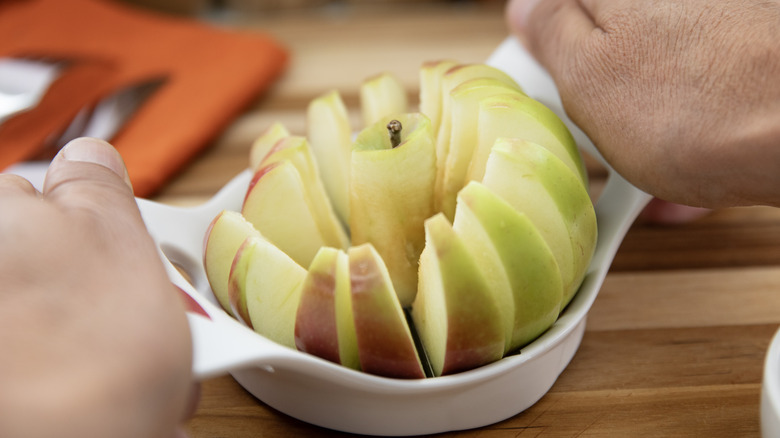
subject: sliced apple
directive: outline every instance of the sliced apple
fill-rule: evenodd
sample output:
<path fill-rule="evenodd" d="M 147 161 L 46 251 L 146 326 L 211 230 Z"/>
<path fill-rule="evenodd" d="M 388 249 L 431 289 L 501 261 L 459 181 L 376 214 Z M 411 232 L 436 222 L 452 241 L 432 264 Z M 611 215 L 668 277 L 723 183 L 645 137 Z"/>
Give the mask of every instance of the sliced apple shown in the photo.
<path fill-rule="evenodd" d="M 251 183 L 242 208 L 242 214 L 269 240 L 302 266 L 309 266 L 319 248 L 328 244 L 319 228 L 317 214 L 310 204 L 304 183 L 295 166 L 288 159 L 263 166 L 255 175 Z"/>
<path fill-rule="evenodd" d="M 507 353 L 528 344 L 544 332 L 556 321 L 562 305 L 563 293 L 560 271 L 554 256 L 532 222 L 526 215 L 519 212 L 483 185 L 472 181 L 459 192 L 454 230 L 465 240 L 476 240 L 474 229 L 484 230 L 499 259 L 498 268 L 504 271 L 511 287 L 511 306 L 514 310 L 507 325 L 511 328 L 506 348 Z M 494 257 L 483 261 L 483 265 L 494 262 Z M 501 297 L 500 305 L 506 305 L 506 297 Z M 484 238 L 480 232 L 477 238 Z M 473 253 L 482 256 L 486 253 Z"/>
<path fill-rule="evenodd" d="M 316 255 L 303 282 L 299 304 L 296 316 L 295 333 L 295 341 L 297 349 L 352 368 L 359 368 L 357 341 L 352 310 L 348 259 L 345 251 L 324 246 Z"/>
<path fill-rule="evenodd" d="M 250 253 L 255 249 L 253 238 L 247 238 L 241 245 L 236 253 L 235 257 L 231 266 L 228 284 L 228 290 L 229 304 L 230 308 L 229 313 L 241 322 L 247 325 L 251 328 L 252 324 L 248 313 L 245 290 L 246 292 L 246 275 L 248 268 L 248 262 L 252 258 Z"/>
<path fill-rule="evenodd" d="M 450 146 L 453 127 L 453 122 L 451 114 L 452 100 L 450 94 L 454 89 L 465 82 L 475 79 L 493 79 L 521 92 L 519 85 L 509 76 L 499 69 L 483 64 L 458 64 L 447 71 L 442 78 L 441 83 L 442 106 L 441 113 L 441 120 L 438 131 L 436 133 L 437 173 L 436 180 L 436 193 L 442 193 L 444 189 L 445 170 L 447 166 L 447 160 L 450 153 Z M 442 211 L 442 196 L 437 196 L 435 205 L 438 211 Z"/>
<path fill-rule="evenodd" d="M 579 150 L 569 130 L 556 114 L 539 102 L 527 96 L 515 93 L 487 97 L 481 101 L 478 119 L 478 139 L 476 149 L 468 169 L 468 180 L 480 181 L 483 177 L 486 163 L 492 147 L 496 140 L 501 137 L 523 139 L 542 145 L 553 153 L 578 175 L 583 183 L 587 183 L 587 174 Z"/>
<path fill-rule="evenodd" d="M 523 95 L 519 86 L 492 78 L 479 78 L 465 81 L 450 91 L 450 119 L 451 129 L 449 149 L 444 165 L 443 174 L 443 183 L 440 193 L 440 208 L 451 221 L 453 217 L 457 193 L 465 184 L 469 167 L 476 149 L 478 138 L 477 132 L 480 103 L 488 97 L 505 94 L 512 94 Z"/>
<path fill-rule="evenodd" d="M 279 161 L 289 161 L 294 165 L 302 179 L 304 191 L 320 233 L 326 245 L 338 248 L 345 248 L 349 246 L 349 240 L 347 234 L 337 216 L 322 182 L 316 161 L 306 138 L 298 136 L 291 136 L 283 139 L 278 142 L 263 161 L 261 165 L 266 166 Z"/>
<path fill-rule="evenodd" d="M 311 264 L 302 285 L 300 300 L 296 314 L 295 333 L 295 344 L 298 350 L 303 351 L 336 363 L 340 363 L 336 310 L 337 266 L 339 250 L 323 246 L 317 254 Z"/>
<path fill-rule="evenodd" d="M 387 128 L 390 117 L 381 120 L 359 134 L 353 146 L 351 173 L 350 212 L 350 226 L 353 246 L 371 242 L 382 257 L 389 271 L 402 306 L 406 307 L 413 301 L 417 286 L 418 258 L 425 243 L 423 221 L 434 213 L 433 206 L 435 167 L 435 148 L 429 120 L 420 113 L 396 115 L 402 126 L 398 145 L 393 147 Z"/>
<path fill-rule="evenodd" d="M 330 198 L 337 214 L 344 224 L 349 224 L 349 173 L 352 139 L 352 132 L 346 107 L 338 91 L 333 90 L 310 101 L 307 112 L 307 133 L 311 148 L 318 164 L 324 187 Z"/>
<path fill-rule="evenodd" d="M 231 283 L 237 288 L 233 294 L 242 297 L 246 305 L 247 323 L 251 325 L 256 332 L 274 341 L 291 348 L 295 348 L 295 317 L 300 299 L 301 285 L 306 275 L 306 270 L 269 241 L 261 237 L 250 237 L 243 246 L 243 251 L 237 257 L 235 267 L 231 273 Z"/>
<path fill-rule="evenodd" d="M 433 132 L 437 133 L 440 126 L 442 106 L 442 88 L 441 83 L 443 75 L 451 68 L 459 64 L 455 61 L 451 60 L 441 60 L 424 63 L 420 70 L 419 110 L 430 119 Z"/>
<path fill-rule="evenodd" d="M 392 114 L 404 113 L 408 111 L 408 99 L 406 91 L 401 83 L 395 75 L 386 72 L 365 80 L 361 86 L 360 91 L 360 101 L 364 126 L 367 127 L 372 125 L 378 120 Z"/>
<path fill-rule="evenodd" d="M 283 138 L 290 136 L 289 132 L 284 125 L 277 121 L 264 131 L 253 143 L 250 150 L 250 169 L 257 170 L 260 164 L 277 142 Z"/>
<path fill-rule="evenodd" d="M 419 356 L 402 308 L 394 290 L 392 281 L 381 257 L 371 244 L 367 244 L 351 247 L 348 251 L 351 294 L 360 366 L 363 371 L 388 377 L 403 378 L 421 378 L 425 377 Z"/>
<path fill-rule="evenodd" d="M 597 232 L 595 214 L 591 200 L 579 176 L 573 172 L 554 154 L 540 145 L 523 140 L 502 138 L 497 140 L 489 157 L 483 181 L 484 185 L 530 219 L 543 237 L 555 257 L 560 270 L 563 287 L 563 307 L 571 300 L 583 278 L 595 248 Z"/>
<path fill-rule="evenodd" d="M 436 376 L 451 374 L 477 367 L 501 359 L 505 349 L 505 328 L 501 309 L 483 274 L 469 251 L 443 214 L 437 214 L 425 222 L 426 246 L 420 260 L 420 279 L 419 290 L 412 312 L 414 323 Z"/>
<path fill-rule="evenodd" d="M 208 228 L 205 236 L 203 262 L 205 271 L 211 288 L 218 301 L 225 311 L 232 314 L 229 296 L 229 277 L 234 258 L 241 244 L 250 236 L 260 236 L 260 232 L 238 212 L 226 210 L 220 213 L 213 219 Z"/>

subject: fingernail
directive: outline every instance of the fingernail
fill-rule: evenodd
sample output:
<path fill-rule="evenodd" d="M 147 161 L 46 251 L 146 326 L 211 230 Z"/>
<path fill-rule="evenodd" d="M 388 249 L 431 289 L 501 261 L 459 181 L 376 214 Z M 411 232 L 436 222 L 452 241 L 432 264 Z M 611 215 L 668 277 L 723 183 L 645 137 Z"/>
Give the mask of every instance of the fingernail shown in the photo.
<path fill-rule="evenodd" d="M 509 3 L 507 15 L 511 24 L 518 29 L 522 29 L 526 27 L 528 23 L 528 18 L 535 7 L 539 4 L 540 0 L 514 0 Z"/>
<path fill-rule="evenodd" d="M 85 162 L 97 164 L 107 168 L 113 171 L 123 179 L 127 185 L 132 187 L 125 165 L 120 155 L 112 145 L 100 139 L 87 137 L 83 137 L 72 140 L 62 148 L 58 155 L 62 159 L 69 161 Z"/>

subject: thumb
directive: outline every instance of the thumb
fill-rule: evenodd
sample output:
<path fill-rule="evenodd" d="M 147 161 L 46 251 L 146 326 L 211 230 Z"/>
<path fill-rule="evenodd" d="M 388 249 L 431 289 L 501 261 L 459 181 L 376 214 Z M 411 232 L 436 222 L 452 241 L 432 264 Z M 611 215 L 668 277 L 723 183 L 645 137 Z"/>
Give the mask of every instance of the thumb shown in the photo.
<path fill-rule="evenodd" d="M 545 68 L 560 87 L 559 80 L 565 76 L 582 44 L 596 27 L 591 17 L 590 11 L 585 10 L 584 2 L 592 5 L 597 2 L 585 2 L 574 0 L 512 0 L 507 4 L 506 13 L 506 20 L 510 31 L 518 37 L 532 54 Z"/>
<path fill-rule="evenodd" d="M 114 147 L 102 140 L 91 138 L 78 138 L 68 143 L 52 161 L 45 178 L 42 197 L 66 210 L 83 213 L 103 219 L 116 219 L 122 221 L 128 218 L 140 219 L 128 174 L 121 157 Z"/>

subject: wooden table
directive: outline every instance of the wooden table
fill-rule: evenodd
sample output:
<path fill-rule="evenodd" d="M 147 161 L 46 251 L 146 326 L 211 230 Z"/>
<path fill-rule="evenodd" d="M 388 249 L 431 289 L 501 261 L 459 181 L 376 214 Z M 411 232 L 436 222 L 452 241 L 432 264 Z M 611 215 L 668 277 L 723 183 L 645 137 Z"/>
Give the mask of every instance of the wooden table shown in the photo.
<path fill-rule="evenodd" d="M 581 348 L 549 393 L 533 407 L 503 422 L 477 430 L 448 434 L 454 436 L 666 436 L 746 437 L 759 435 L 759 397 L 765 351 L 780 322 L 780 210 L 765 208 L 740 208 L 719 211 L 697 222 L 670 228 L 636 223 L 629 232 L 591 312 Z M 332 87 L 341 90 L 357 124 L 357 85 L 364 78 L 382 70 L 392 70 L 407 86 L 413 99 L 417 92 L 417 70 L 422 61 L 447 57 L 465 61 L 483 61 L 506 35 L 501 4 L 442 3 L 432 6 L 388 5 L 332 8 L 323 11 L 274 13 L 259 17 L 229 17 L 221 19 L 223 26 L 268 31 L 289 47 L 294 58 L 285 77 L 242 116 L 208 150 L 158 195 L 157 200 L 180 205 L 201 203 L 247 164 L 248 148 L 255 137 L 273 121 L 283 121 L 293 133 L 303 134 L 307 101 Z M 247 437 L 336 436 L 341 434 L 311 426 L 270 409 L 243 390 L 230 376 L 204 381 L 201 405 L 188 427 L 192 437 Z M 597 188 L 604 175 L 590 163 L 592 182 Z"/>

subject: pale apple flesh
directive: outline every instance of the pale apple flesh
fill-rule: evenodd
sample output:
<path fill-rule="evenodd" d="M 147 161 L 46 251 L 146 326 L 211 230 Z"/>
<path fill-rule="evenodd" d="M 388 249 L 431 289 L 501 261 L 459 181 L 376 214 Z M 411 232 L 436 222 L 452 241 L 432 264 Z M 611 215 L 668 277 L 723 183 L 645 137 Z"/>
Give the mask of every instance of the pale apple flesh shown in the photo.
<path fill-rule="evenodd" d="M 419 100 L 419 111 L 424 114 L 430 119 L 432 128 L 434 133 L 438 132 L 441 120 L 442 102 L 442 88 L 441 83 L 443 75 L 450 69 L 459 64 L 453 60 L 441 60 L 424 63 L 421 68 L 419 81 L 420 85 Z"/>
<path fill-rule="evenodd" d="M 487 97 L 481 101 L 477 117 L 478 126 L 476 130 L 478 137 L 477 146 L 469 166 L 467 180 L 481 181 L 485 172 L 486 163 L 495 141 L 499 138 L 515 138 L 536 143 L 551 151 L 579 176 L 583 184 L 587 184 L 587 174 L 581 155 L 573 138 L 565 124 L 549 109 L 539 102 L 527 96 L 516 93 L 507 93 Z"/>
<path fill-rule="evenodd" d="M 412 308 L 414 322 L 436 376 L 451 374 L 470 369 L 493 362 L 503 357 L 505 348 L 505 332 L 501 311 L 493 293 L 470 253 L 443 214 L 437 214 L 426 221 L 426 245 L 420 260 L 420 281 L 417 299 Z"/>
<path fill-rule="evenodd" d="M 350 203 L 351 216 L 350 225 L 353 246 L 371 242 L 382 257 L 391 275 L 395 289 L 404 308 L 412 303 L 417 289 L 418 258 L 425 243 L 423 221 L 433 214 L 433 187 L 435 175 L 435 149 L 429 120 L 422 114 L 402 114 L 383 119 L 360 133 L 353 146 Z M 400 144 L 393 148 L 386 126 L 392 119 L 397 119 L 402 125 Z"/>
<path fill-rule="evenodd" d="M 467 81 L 475 79 L 491 79 L 502 83 L 522 93 L 521 88 L 512 78 L 502 71 L 493 67 L 483 64 L 458 64 L 445 72 L 441 78 L 441 118 L 436 135 L 437 168 L 436 183 L 436 193 L 442 193 L 444 184 L 447 159 L 450 154 L 450 146 L 452 139 L 453 122 L 451 114 L 452 100 L 450 95 L 453 90 Z M 441 196 L 436 196 L 436 210 L 441 212 Z"/>
<path fill-rule="evenodd" d="M 247 261 L 241 264 L 246 267 L 245 273 L 236 275 L 244 275 L 243 285 L 244 290 L 238 292 L 244 294 L 250 322 L 256 332 L 284 346 L 295 348 L 295 329 L 296 315 L 302 287 L 307 271 L 277 247 L 264 238 L 251 238 L 247 245 L 253 247 L 252 251 L 246 252 Z"/>
<path fill-rule="evenodd" d="M 347 234 L 337 216 L 324 187 L 317 164 L 307 139 L 299 136 L 292 136 L 280 140 L 269 153 L 261 164 L 261 168 L 282 161 L 287 161 L 293 164 L 301 178 L 306 199 L 308 204 L 311 208 L 315 222 L 326 245 L 344 249 L 350 244 Z"/>
<path fill-rule="evenodd" d="M 266 129 L 253 143 L 250 150 L 250 168 L 256 171 L 259 167 L 261 163 L 278 141 L 291 135 L 284 125 L 278 122 L 276 122 Z"/>
<path fill-rule="evenodd" d="M 326 242 L 320 232 L 317 222 L 316 214 L 309 203 L 304 184 L 296 168 L 288 161 L 280 161 L 261 168 L 255 175 L 252 181 L 242 208 L 242 213 L 263 235 L 302 266 L 308 266 L 321 246 L 325 246 Z"/>
<path fill-rule="evenodd" d="M 260 232 L 238 212 L 226 210 L 218 214 L 212 221 L 207 230 L 204 245 L 203 263 L 207 278 L 213 293 L 224 310 L 231 314 L 232 312 L 229 295 L 229 276 L 235 255 L 243 242 L 250 236 L 260 236 Z"/>
<path fill-rule="evenodd" d="M 318 164 L 324 187 L 341 222 L 345 224 L 349 224 L 349 174 L 352 139 L 352 132 L 346 107 L 338 91 L 334 90 L 316 98 L 309 105 L 307 111 L 307 132 L 312 151 Z"/>
<path fill-rule="evenodd" d="M 389 72 L 385 72 L 365 80 L 360 89 L 360 101 L 364 126 L 370 126 L 388 115 L 404 113 L 408 111 L 408 100 L 406 91 L 397 77 Z"/>
<path fill-rule="evenodd" d="M 370 243 L 352 247 L 348 250 L 351 294 L 360 365 L 361 370 L 370 373 L 389 377 L 413 379 L 425 377 L 421 362 L 402 308 L 395 293 L 389 274 L 381 258 Z"/>
<path fill-rule="evenodd" d="M 444 161 L 443 180 L 439 195 L 438 206 L 451 221 L 454 215 L 457 193 L 466 183 L 468 170 L 476 149 L 478 141 L 478 127 L 480 103 L 489 97 L 513 93 L 524 97 L 519 86 L 492 78 L 481 78 L 465 81 L 450 91 L 449 96 L 451 134 L 447 157 Z"/>

